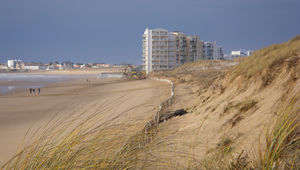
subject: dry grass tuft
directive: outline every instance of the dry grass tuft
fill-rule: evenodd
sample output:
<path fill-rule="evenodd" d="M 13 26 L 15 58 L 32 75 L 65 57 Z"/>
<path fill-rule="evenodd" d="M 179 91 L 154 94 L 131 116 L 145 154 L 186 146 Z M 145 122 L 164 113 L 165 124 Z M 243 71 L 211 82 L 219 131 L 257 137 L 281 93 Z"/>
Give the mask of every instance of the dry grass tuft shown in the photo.
<path fill-rule="evenodd" d="M 233 140 L 231 137 L 225 136 L 221 138 L 221 139 L 217 144 L 215 148 L 212 148 L 208 150 L 206 155 L 204 159 L 198 164 L 195 169 L 209 169 L 207 170 L 214 169 L 228 169 L 228 168 L 230 165 L 231 161 L 234 157 L 232 143 L 233 145 Z"/>
<path fill-rule="evenodd" d="M 226 155 L 232 152 L 233 148 L 232 146 L 233 142 L 233 139 L 232 139 L 228 137 L 224 137 L 226 138 L 222 138 L 222 139 L 217 145 L 217 149 L 222 152 L 219 153 L 222 155 Z"/>
<path fill-rule="evenodd" d="M 244 149 L 238 156 L 239 157 L 234 158 L 230 164 L 228 168 L 230 170 L 247 170 L 251 169 L 249 170 L 255 169 L 252 166 L 250 161 L 248 155 L 244 153 Z"/>
<path fill-rule="evenodd" d="M 223 115 L 227 113 L 236 106 L 231 102 L 229 103 L 224 107 L 222 115 Z"/>
<path fill-rule="evenodd" d="M 245 99 L 245 100 L 236 104 L 232 103 L 234 102 L 230 102 L 224 107 L 223 112 L 223 113 L 220 114 L 220 118 L 221 117 L 231 112 L 233 109 L 238 111 L 237 115 L 234 117 L 238 117 L 237 116 L 242 114 L 242 113 L 246 112 L 257 105 L 258 102 L 252 99 L 248 98 Z"/>
<path fill-rule="evenodd" d="M 249 99 L 247 99 L 244 101 L 236 105 L 238 108 L 239 106 L 239 111 L 241 112 L 245 112 L 249 110 L 254 107 L 257 103 L 255 100 L 251 99 L 247 98 Z"/>
<path fill-rule="evenodd" d="M 299 129 L 300 125 L 299 123 L 300 117 L 300 106 L 295 104 L 296 98 L 294 98 L 288 106 L 278 118 L 272 130 L 267 131 L 266 136 L 265 134 L 266 146 L 260 152 L 259 163 L 259 167 L 266 170 L 273 169 L 293 169 L 300 166 L 300 160 L 299 156 L 300 150 L 300 133 Z"/>

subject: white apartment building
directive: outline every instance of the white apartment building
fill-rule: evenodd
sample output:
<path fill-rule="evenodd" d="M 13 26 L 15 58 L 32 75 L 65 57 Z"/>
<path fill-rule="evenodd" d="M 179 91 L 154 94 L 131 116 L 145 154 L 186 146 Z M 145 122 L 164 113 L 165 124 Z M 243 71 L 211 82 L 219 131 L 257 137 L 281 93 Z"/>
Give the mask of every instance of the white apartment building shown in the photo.
<path fill-rule="evenodd" d="M 143 36 L 143 65 L 145 70 L 147 74 L 155 70 L 161 70 L 168 69 L 176 67 L 176 36 L 172 34 L 169 33 L 168 30 L 162 29 L 160 28 L 151 30 L 147 28 L 144 33 Z"/>
<path fill-rule="evenodd" d="M 152 30 L 147 28 L 143 35 L 143 67 L 147 74 L 155 70 L 159 70 L 170 69 L 178 66 L 187 62 L 191 62 L 203 59 L 203 43 L 197 35 L 191 36 L 187 36 L 177 31 L 175 32 L 167 32 L 169 31 L 161 28 Z"/>

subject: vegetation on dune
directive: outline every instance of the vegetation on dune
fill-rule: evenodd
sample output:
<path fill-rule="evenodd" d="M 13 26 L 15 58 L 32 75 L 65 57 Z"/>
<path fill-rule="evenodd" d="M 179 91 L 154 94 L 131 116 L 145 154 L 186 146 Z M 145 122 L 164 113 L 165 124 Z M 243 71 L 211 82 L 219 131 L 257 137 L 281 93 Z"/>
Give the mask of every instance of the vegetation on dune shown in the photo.
<path fill-rule="evenodd" d="M 152 131 L 148 131 L 147 134 L 143 133 L 144 134 L 139 133 L 130 138 L 129 134 L 134 134 L 140 130 L 142 126 L 135 124 L 134 125 L 126 124 L 109 125 L 109 122 L 105 122 L 100 125 L 96 123 L 100 119 L 95 115 L 93 115 L 79 123 L 74 119 L 67 118 L 69 115 L 64 118 L 59 119 L 59 123 L 51 121 L 38 137 L 38 138 L 26 146 L 1 168 L 6 169 L 128 169 L 135 165 L 140 148 L 141 150 L 144 146 L 142 144 L 148 136 L 151 136 Z M 130 141 L 131 145 L 126 145 L 127 142 Z"/>
<path fill-rule="evenodd" d="M 299 129 L 300 123 L 299 125 L 300 115 L 300 104 L 295 102 L 297 98 L 295 97 L 288 106 L 281 114 L 276 121 L 274 127 L 270 130 L 268 130 L 265 136 L 266 144 L 260 152 L 259 163 L 259 167 L 264 170 L 279 169 L 293 169 L 297 167 L 300 168 L 300 156 L 299 158 L 300 150 L 300 134 Z"/>
<path fill-rule="evenodd" d="M 233 78 L 240 76 L 248 79 L 256 75 L 262 75 L 265 85 L 269 84 L 273 77 L 279 72 L 281 67 L 286 61 L 289 65 L 293 65 L 299 63 L 300 48 L 300 36 L 297 36 L 290 41 L 285 43 L 272 45 L 270 46 L 254 52 L 250 57 L 247 57 L 241 60 L 241 62 L 233 68 L 232 68 L 230 76 Z M 296 67 L 299 69 L 299 66 Z"/>
<path fill-rule="evenodd" d="M 264 144 L 260 143 L 259 146 L 260 149 L 255 153 L 251 153 L 255 157 L 250 159 L 248 156 L 248 154 L 243 151 L 238 154 L 233 152 L 234 147 L 231 145 L 234 143 L 234 139 L 229 137 L 222 138 L 215 149 L 210 149 L 207 154 L 206 158 L 198 164 L 196 169 L 228 169 L 232 170 L 261 169 L 265 170 L 282 169 L 295 169 L 300 168 L 300 133 L 299 129 L 300 125 L 300 94 L 299 96 L 294 97 L 288 105 L 277 117 L 274 125 L 270 123 L 269 129 L 267 129 L 265 134 L 261 138 L 266 141 Z"/>
<path fill-rule="evenodd" d="M 216 79 L 224 77 L 226 73 L 225 69 L 226 70 L 234 64 L 237 62 L 228 61 L 208 60 L 202 60 L 200 61 L 199 61 L 187 63 L 176 68 L 171 70 L 157 71 L 154 72 L 149 75 L 151 77 L 158 77 L 175 78 L 178 82 L 182 83 L 185 82 L 192 83 L 197 86 L 201 89 L 209 88 Z"/>
<path fill-rule="evenodd" d="M 246 98 L 245 100 L 236 104 L 234 104 L 231 102 L 227 104 L 223 111 L 223 115 L 224 114 L 228 112 L 232 109 L 234 108 L 239 110 L 238 111 L 242 113 L 243 112 L 245 112 L 254 107 L 257 103 L 258 102 L 252 99 Z"/>
<path fill-rule="evenodd" d="M 236 107 L 238 107 L 240 112 L 245 112 L 254 107 L 257 103 L 255 100 L 247 98 L 246 100 L 242 102 L 237 104 Z"/>

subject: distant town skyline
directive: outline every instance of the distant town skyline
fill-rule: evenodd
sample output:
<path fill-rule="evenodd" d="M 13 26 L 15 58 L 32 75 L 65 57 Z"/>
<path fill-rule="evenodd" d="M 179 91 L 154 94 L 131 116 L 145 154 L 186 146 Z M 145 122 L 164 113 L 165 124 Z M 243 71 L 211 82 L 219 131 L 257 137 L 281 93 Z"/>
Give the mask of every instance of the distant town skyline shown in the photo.
<path fill-rule="evenodd" d="M 185 0 L 166 0 L 162 1 L 156 0 L 149 1 L 137 0 L 129 0 L 125 1 L 119 0 L 91 0 L 87 1 L 79 0 L 57 0 L 45 1 L 29 0 L 25 1 L 19 0 L 0 0 L 0 63 L 4 63 L 9 59 L 20 59 L 27 62 L 33 61 L 46 63 L 51 61 L 94 62 L 114 63 L 119 64 L 124 63 L 141 64 L 142 48 L 141 36 L 146 28 L 164 28 L 171 31 L 180 31 L 190 35 L 198 35 L 201 40 L 208 41 L 215 41 L 222 46 L 227 54 L 232 50 L 247 49 L 255 50 L 276 43 L 287 41 L 300 33 L 300 1 L 292 0 L 248 0 L 244 1 L 238 0 Z"/>

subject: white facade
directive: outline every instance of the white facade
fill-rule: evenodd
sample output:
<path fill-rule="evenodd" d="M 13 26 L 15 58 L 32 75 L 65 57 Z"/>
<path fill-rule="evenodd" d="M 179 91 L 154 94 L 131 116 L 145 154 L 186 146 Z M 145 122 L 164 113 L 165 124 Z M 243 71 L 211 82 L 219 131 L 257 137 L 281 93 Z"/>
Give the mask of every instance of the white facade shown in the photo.
<path fill-rule="evenodd" d="M 16 67 L 15 60 L 7 60 L 7 67 L 10 68 L 15 68 Z"/>
<path fill-rule="evenodd" d="M 151 30 L 147 28 L 144 33 L 143 36 L 143 65 L 145 70 L 147 74 L 155 70 L 161 70 L 168 69 L 176 67 L 176 36 L 172 34 L 169 33 L 168 30 L 162 29 L 160 28 Z"/>

